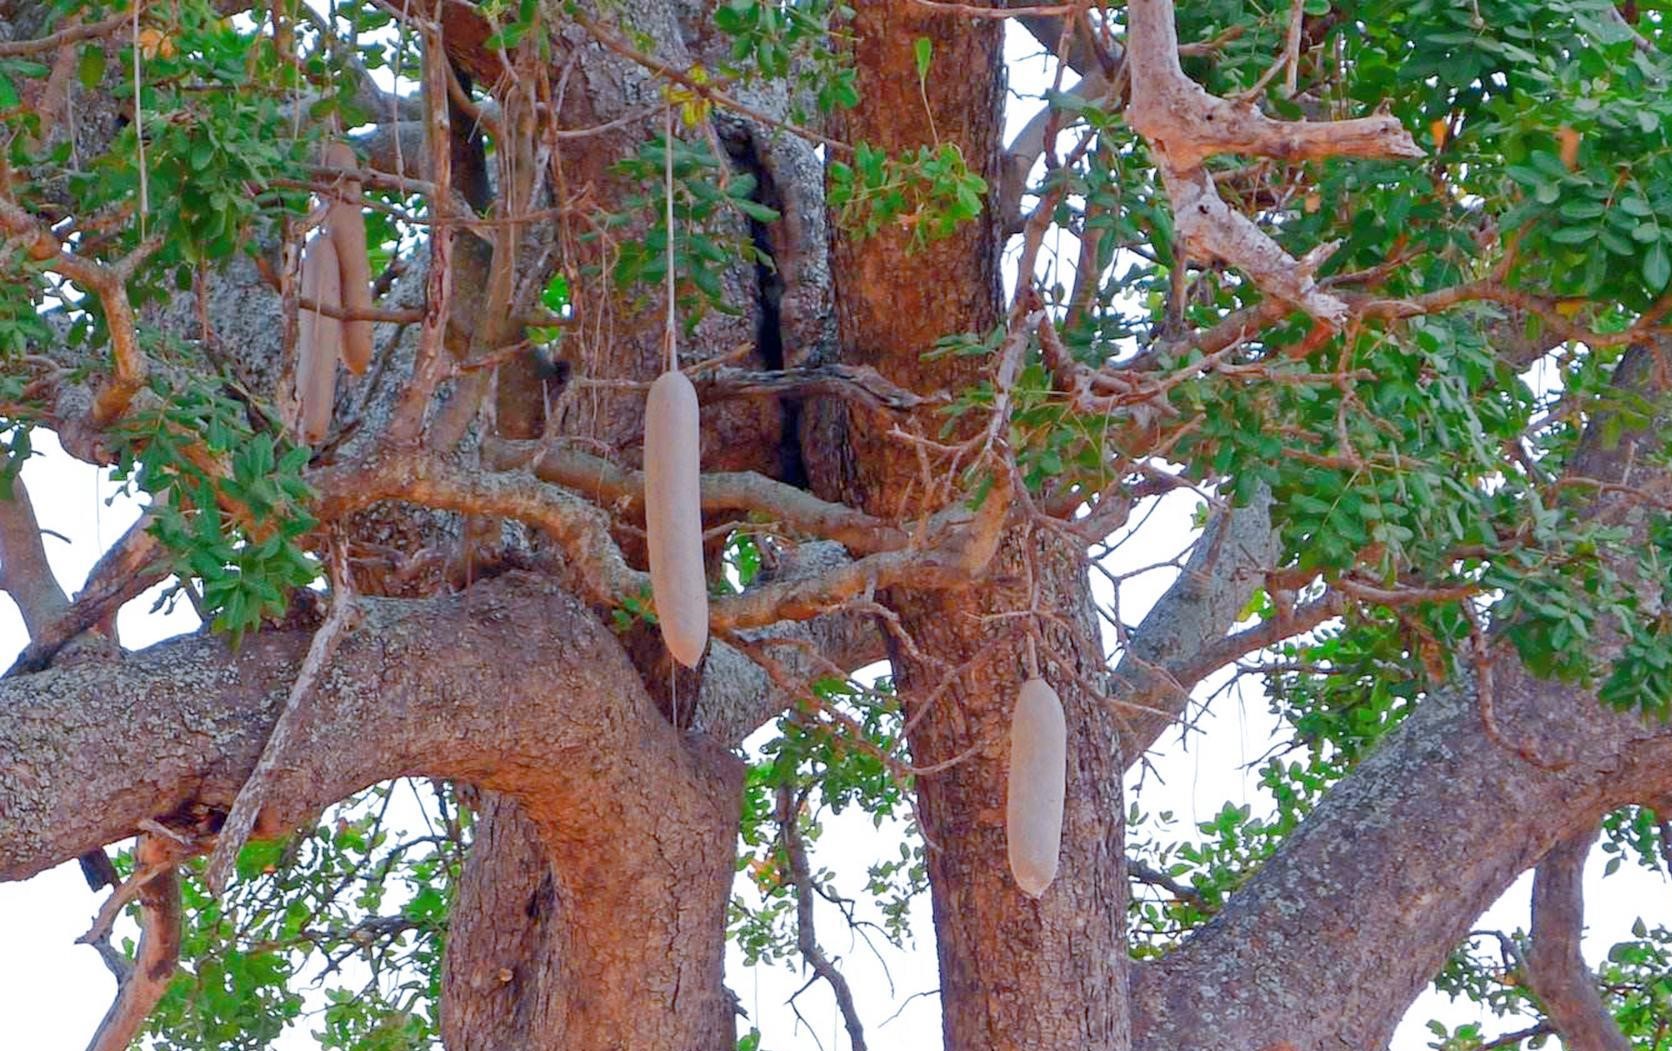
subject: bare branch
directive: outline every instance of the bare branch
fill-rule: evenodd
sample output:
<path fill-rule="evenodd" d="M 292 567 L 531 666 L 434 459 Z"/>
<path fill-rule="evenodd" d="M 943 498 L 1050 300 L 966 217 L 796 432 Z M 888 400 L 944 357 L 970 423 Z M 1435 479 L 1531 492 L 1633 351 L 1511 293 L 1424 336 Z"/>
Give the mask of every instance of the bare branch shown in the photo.
<path fill-rule="evenodd" d="M 0 498 L 0 587 L 10 594 L 20 611 L 31 639 L 35 638 L 68 608 L 68 600 L 48 564 L 40 528 L 22 477 L 18 475 L 11 478 L 11 499 Z"/>
<path fill-rule="evenodd" d="M 389 426 L 389 438 L 397 444 L 410 444 L 421 434 L 430 400 L 444 373 L 446 352 L 443 346 L 451 296 L 453 225 L 432 225 L 429 240 L 430 253 L 422 329 L 411 379 L 400 397 Z M 447 97 L 448 83 L 447 60 L 440 26 L 421 21 L 423 40 L 423 94 L 429 175 L 433 191 L 429 196 L 431 216 L 444 219 L 453 213 L 451 170 L 452 131 Z"/>
<path fill-rule="evenodd" d="M 858 1016 L 851 990 L 844 976 L 823 951 L 817 942 L 813 911 L 815 893 L 807 854 L 798 829 L 799 801 L 792 786 L 785 784 L 777 788 L 777 815 L 781 841 L 789 866 L 796 907 L 797 946 L 806 962 L 830 987 L 844 1021 L 853 1051 L 867 1051 L 863 1028 Z"/>
<path fill-rule="evenodd" d="M 1341 327 L 1349 312 L 1345 302 L 1319 289 L 1312 275 L 1334 246 L 1320 246 L 1298 261 L 1289 255 L 1251 221 L 1224 203 L 1202 162 L 1216 154 L 1233 152 L 1286 159 L 1316 159 L 1339 156 L 1417 158 L 1424 155 L 1395 117 L 1384 115 L 1334 122 L 1274 121 L 1253 108 L 1211 95 L 1187 77 L 1180 66 L 1173 0 L 1135 0 L 1128 6 L 1131 97 L 1127 110 L 1128 122 L 1150 143 L 1173 207 L 1176 229 L 1190 258 L 1223 261 L 1243 269 L 1264 292 L 1300 306 L 1330 326 Z"/>
<path fill-rule="evenodd" d="M 221 894 L 237 856 L 249 836 L 265 800 L 264 795 L 277 765 L 287 761 L 303 706 L 318 683 L 319 676 L 355 620 L 355 599 L 347 566 L 346 542 L 339 536 L 333 540 L 332 602 L 329 615 L 313 636 L 299 672 L 288 693 L 286 704 L 248 781 L 243 785 L 225 822 L 206 869 L 206 882 L 212 894 Z"/>
<path fill-rule="evenodd" d="M 1129 875 L 1143 883 L 1165 891 L 1178 901 L 1197 906 L 1204 905 L 1202 896 L 1193 888 L 1172 877 L 1165 872 L 1135 858 L 1128 857 L 1126 864 Z"/>
<path fill-rule="evenodd" d="M 1531 945 L 1526 955 L 1527 981 L 1539 998 L 1550 1021 L 1567 1046 L 1594 1051 L 1630 1051 L 1632 1044 L 1622 1033 L 1608 1009 L 1582 956 L 1581 943 L 1584 924 L 1584 863 L 1595 834 L 1594 830 L 1558 843 L 1537 865 L 1532 896 Z"/>
<path fill-rule="evenodd" d="M 182 904 L 179 878 L 174 867 L 182 855 L 176 843 L 154 834 L 141 834 L 135 848 L 136 873 L 112 894 L 111 902 L 123 900 L 124 889 L 130 886 L 141 907 L 141 935 L 134 962 L 121 979 L 116 997 L 88 1045 L 88 1051 L 124 1051 L 131 1045 L 148 1015 L 166 991 L 178 962 L 181 943 Z M 81 941 L 93 941 L 93 931 Z"/>
<path fill-rule="evenodd" d="M 708 512 L 743 510 L 764 513 L 785 526 L 799 529 L 808 535 L 837 540 L 857 554 L 904 549 L 912 539 L 904 529 L 843 505 L 821 500 L 806 491 L 752 472 L 707 473 L 701 477 L 702 510 Z M 620 510 L 642 515 L 643 473 L 626 469 L 567 445 L 491 440 L 484 445 L 484 459 L 498 470 L 527 463 L 536 477 L 574 490 Z"/>
<path fill-rule="evenodd" d="M 99 559 L 75 600 L 56 617 L 42 625 L 39 631 L 32 631 L 30 644 L 16 659 L 6 676 L 43 669 L 65 645 L 92 628 L 129 601 L 168 576 L 168 569 L 161 543 L 149 531 L 154 518 L 149 510 Z"/>
<path fill-rule="evenodd" d="M 104 36 L 129 24 L 132 14 L 128 9 L 93 23 L 73 24 L 43 37 L 28 40 L 0 42 L 0 57 L 20 57 L 57 49 L 63 46 Z"/>
<path fill-rule="evenodd" d="M 1226 636 L 1236 617 L 1275 560 L 1278 544 L 1270 523 L 1270 494 L 1263 486 L 1245 506 L 1223 510 L 1210 522 L 1178 577 L 1132 634 L 1112 677 L 1111 696 L 1133 707 L 1122 734 L 1122 754 L 1127 765 L 1137 762 L 1188 705 L 1190 688 L 1202 677 L 1240 655 L 1267 643 L 1264 635 Z"/>
<path fill-rule="evenodd" d="M 528 478 L 470 473 L 418 454 L 388 455 L 365 463 L 327 469 L 312 478 L 320 497 L 316 510 L 323 520 L 335 519 L 385 500 L 404 500 L 443 510 L 507 517 L 541 528 L 562 546 L 589 599 L 612 608 L 648 592 L 649 575 L 628 565 L 612 536 L 609 516 L 600 508 L 565 489 Z M 881 588 L 903 585 L 921 588 L 957 587 L 977 577 L 990 561 L 1009 508 L 1009 488 L 1001 484 L 973 517 L 962 507 L 951 508 L 929 520 L 922 546 L 882 551 L 850 563 L 836 565 L 814 578 L 776 583 L 710 604 L 710 626 L 715 633 L 815 617 L 854 597 Z"/>

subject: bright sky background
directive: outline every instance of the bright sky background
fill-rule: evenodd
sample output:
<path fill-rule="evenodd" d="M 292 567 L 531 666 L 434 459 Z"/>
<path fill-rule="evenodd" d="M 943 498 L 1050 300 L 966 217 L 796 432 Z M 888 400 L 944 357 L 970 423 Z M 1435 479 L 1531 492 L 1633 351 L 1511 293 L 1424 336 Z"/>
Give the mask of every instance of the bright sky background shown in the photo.
<path fill-rule="evenodd" d="M 6 951 L 0 954 L 0 1015 L 5 1047 L 43 1051 L 78 1051 L 85 1046 L 114 994 L 114 982 L 92 948 L 73 944 L 92 919 L 101 897 L 89 892 L 74 861 L 20 884 L 0 884 L 0 930 L 6 931 Z M 1187 741 L 1172 732 L 1162 741 L 1136 800 L 1149 812 L 1172 810 L 1182 822 L 1208 821 L 1226 801 L 1270 813 L 1250 766 L 1265 754 L 1277 724 L 1256 687 L 1220 696 Z M 818 902 L 820 943 L 848 974 L 872 1047 L 933 1051 L 941 1046 L 933 936 L 926 897 L 914 912 L 915 950 L 885 953 L 887 973 L 863 943 L 852 938 L 832 906 Z M 71 592 L 80 586 L 97 555 L 137 517 L 137 505 L 123 497 L 110 502 L 116 485 L 58 451 L 50 436 L 37 431 L 41 455 L 23 471 L 43 526 L 67 537 L 45 541 L 61 583 Z M 734 953 L 728 980 L 751 1019 L 764 1033 L 763 1047 L 776 1051 L 849 1047 L 833 1000 L 820 982 L 800 995 L 801 1024 L 786 1001 L 807 979 L 798 967 L 743 969 Z M 1588 881 L 1588 956 L 1594 966 L 1640 915 L 1650 923 L 1672 921 L 1672 899 L 1664 879 L 1628 863 L 1604 881 L 1600 853 L 1594 851 Z M 833 869 L 850 895 L 862 890 L 865 865 L 897 851 L 898 828 L 874 829 L 866 815 L 851 813 L 829 821 L 826 834 L 812 849 L 812 867 Z M 1192 500 L 1183 497 L 1156 511 L 1140 534 L 1111 557 L 1110 569 L 1129 570 L 1173 556 L 1178 538 L 1188 534 Z M 1475 1007 L 1429 993 L 1414 1006 L 1393 1045 L 1394 1051 L 1417 1051 L 1427 1046 L 1426 1019 L 1439 1018 L 1452 1025 L 1480 1017 Z M 188 608 L 168 617 L 149 613 L 153 595 L 130 603 L 119 619 L 122 642 L 135 648 L 196 626 Z M 1518 881 L 1476 926 L 1513 931 L 1527 923 L 1530 876 Z M 1174 570 L 1163 570 L 1130 580 L 1121 597 L 1121 610 L 1134 623 L 1171 581 Z M 21 622 L 8 599 L 0 601 L 0 656 L 7 661 L 26 642 Z M 1024 60 L 1034 49 L 1026 40 L 1013 40 L 1012 85 L 1039 84 L 1041 66 Z M 316 1047 L 306 1018 L 274 1046 L 287 1051 Z M 1487 1022 L 1488 1035 L 1520 1027 L 1515 1019 Z M 1032 109 L 1012 106 L 1013 124 L 1027 119 Z M 117 936 L 134 930 L 124 919 Z M 1197 692 L 1205 697 L 1218 681 Z"/>

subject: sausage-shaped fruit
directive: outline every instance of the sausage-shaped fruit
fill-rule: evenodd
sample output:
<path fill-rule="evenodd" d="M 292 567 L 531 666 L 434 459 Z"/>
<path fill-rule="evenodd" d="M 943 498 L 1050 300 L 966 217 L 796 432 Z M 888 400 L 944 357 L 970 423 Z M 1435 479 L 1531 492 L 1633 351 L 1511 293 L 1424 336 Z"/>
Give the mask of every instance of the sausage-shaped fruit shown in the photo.
<path fill-rule="evenodd" d="M 362 205 L 361 187 L 359 181 L 344 179 L 338 196 L 333 196 L 328 207 L 326 226 L 336 250 L 339 267 L 342 305 L 350 311 L 369 311 L 372 307 L 370 267 L 367 250 L 367 236 Z M 372 322 L 368 320 L 342 321 L 342 360 L 350 372 L 360 376 L 368 368 L 373 352 Z M 333 142 L 326 148 L 325 159 L 328 166 L 340 168 L 358 168 L 358 161 L 352 148 L 342 142 Z"/>
<path fill-rule="evenodd" d="M 304 308 L 300 311 L 295 386 L 302 437 L 309 443 L 319 442 L 327 433 L 333 412 L 337 362 L 341 351 L 342 327 L 338 319 Z M 331 237 L 321 236 L 312 240 L 305 250 L 301 266 L 301 293 L 304 298 L 326 306 L 340 306 L 340 279 L 337 255 Z"/>
<path fill-rule="evenodd" d="M 1059 697 L 1045 680 L 1035 677 L 1023 683 L 1013 715 L 1007 791 L 1006 825 L 1008 858 L 1013 877 L 1020 889 L 1033 898 L 1042 896 L 1057 872 L 1064 808 L 1066 769 L 1066 723 Z"/>
<path fill-rule="evenodd" d="M 682 373 L 674 369 L 661 374 L 650 388 L 646 405 L 644 453 L 645 507 L 651 581 L 656 613 L 663 639 L 673 657 L 686 667 L 694 668 L 702 657 L 708 638 L 708 596 L 703 554 L 700 497 L 700 439 L 698 403 L 694 387 Z"/>

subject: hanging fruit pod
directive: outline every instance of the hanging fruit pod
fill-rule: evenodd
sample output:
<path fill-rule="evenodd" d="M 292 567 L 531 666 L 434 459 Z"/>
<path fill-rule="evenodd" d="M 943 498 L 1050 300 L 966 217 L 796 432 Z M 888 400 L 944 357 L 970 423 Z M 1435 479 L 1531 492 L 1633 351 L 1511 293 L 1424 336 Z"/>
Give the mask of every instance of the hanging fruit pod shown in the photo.
<path fill-rule="evenodd" d="M 336 195 L 331 197 L 327 213 L 326 228 L 336 250 L 339 268 L 342 305 L 351 311 L 364 312 L 372 309 L 371 278 L 360 182 L 345 179 Z M 371 320 L 342 321 L 341 357 L 348 370 L 355 375 L 365 374 L 373 354 L 373 333 Z M 325 164 L 338 168 L 357 168 L 359 163 L 352 148 L 343 142 L 332 142 L 325 149 Z"/>
<path fill-rule="evenodd" d="M 298 419 L 302 436 L 310 445 L 323 439 L 328 431 L 334 407 L 336 368 L 342 345 L 342 327 L 338 319 L 303 307 L 299 312 L 295 390 L 299 408 Z M 305 249 L 301 266 L 301 296 L 322 306 L 340 306 L 340 280 L 337 254 L 330 236 L 318 236 Z"/>
<path fill-rule="evenodd" d="M 1042 678 L 1032 677 L 1023 684 L 1013 714 L 1007 790 L 1006 826 L 1008 859 L 1013 878 L 1023 892 L 1038 899 L 1054 879 L 1058 865 L 1063 821 L 1066 775 L 1066 722 L 1058 694 Z"/>
<path fill-rule="evenodd" d="M 694 387 L 680 371 L 668 370 L 651 385 L 646 406 L 644 451 L 645 505 L 651 581 L 656 613 L 665 644 L 678 663 L 693 669 L 704 654 L 708 635 L 708 596 L 703 554 L 700 496 L 700 437 L 698 404 Z"/>

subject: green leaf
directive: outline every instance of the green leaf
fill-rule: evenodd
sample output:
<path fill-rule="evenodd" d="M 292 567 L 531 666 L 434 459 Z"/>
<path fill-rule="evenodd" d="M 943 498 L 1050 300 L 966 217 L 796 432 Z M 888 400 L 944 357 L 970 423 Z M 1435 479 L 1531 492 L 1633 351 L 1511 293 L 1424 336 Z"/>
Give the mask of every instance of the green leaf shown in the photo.
<path fill-rule="evenodd" d="M 86 88 L 91 89 L 96 88 L 104 76 L 106 68 L 106 55 L 104 49 L 96 45 L 89 44 L 82 47 L 78 61 L 77 72 L 80 83 Z"/>
<path fill-rule="evenodd" d="M 931 38 L 925 37 L 918 37 L 914 42 L 914 51 L 917 74 L 920 82 L 925 79 L 930 66 L 933 46 Z"/>
<path fill-rule="evenodd" d="M 1645 254 L 1642 265 L 1643 273 L 1648 290 L 1652 293 L 1658 293 L 1665 289 L 1672 276 L 1672 257 L 1669 257 L 1666 241 L 1660 240 L 1651 245 Z"/>

